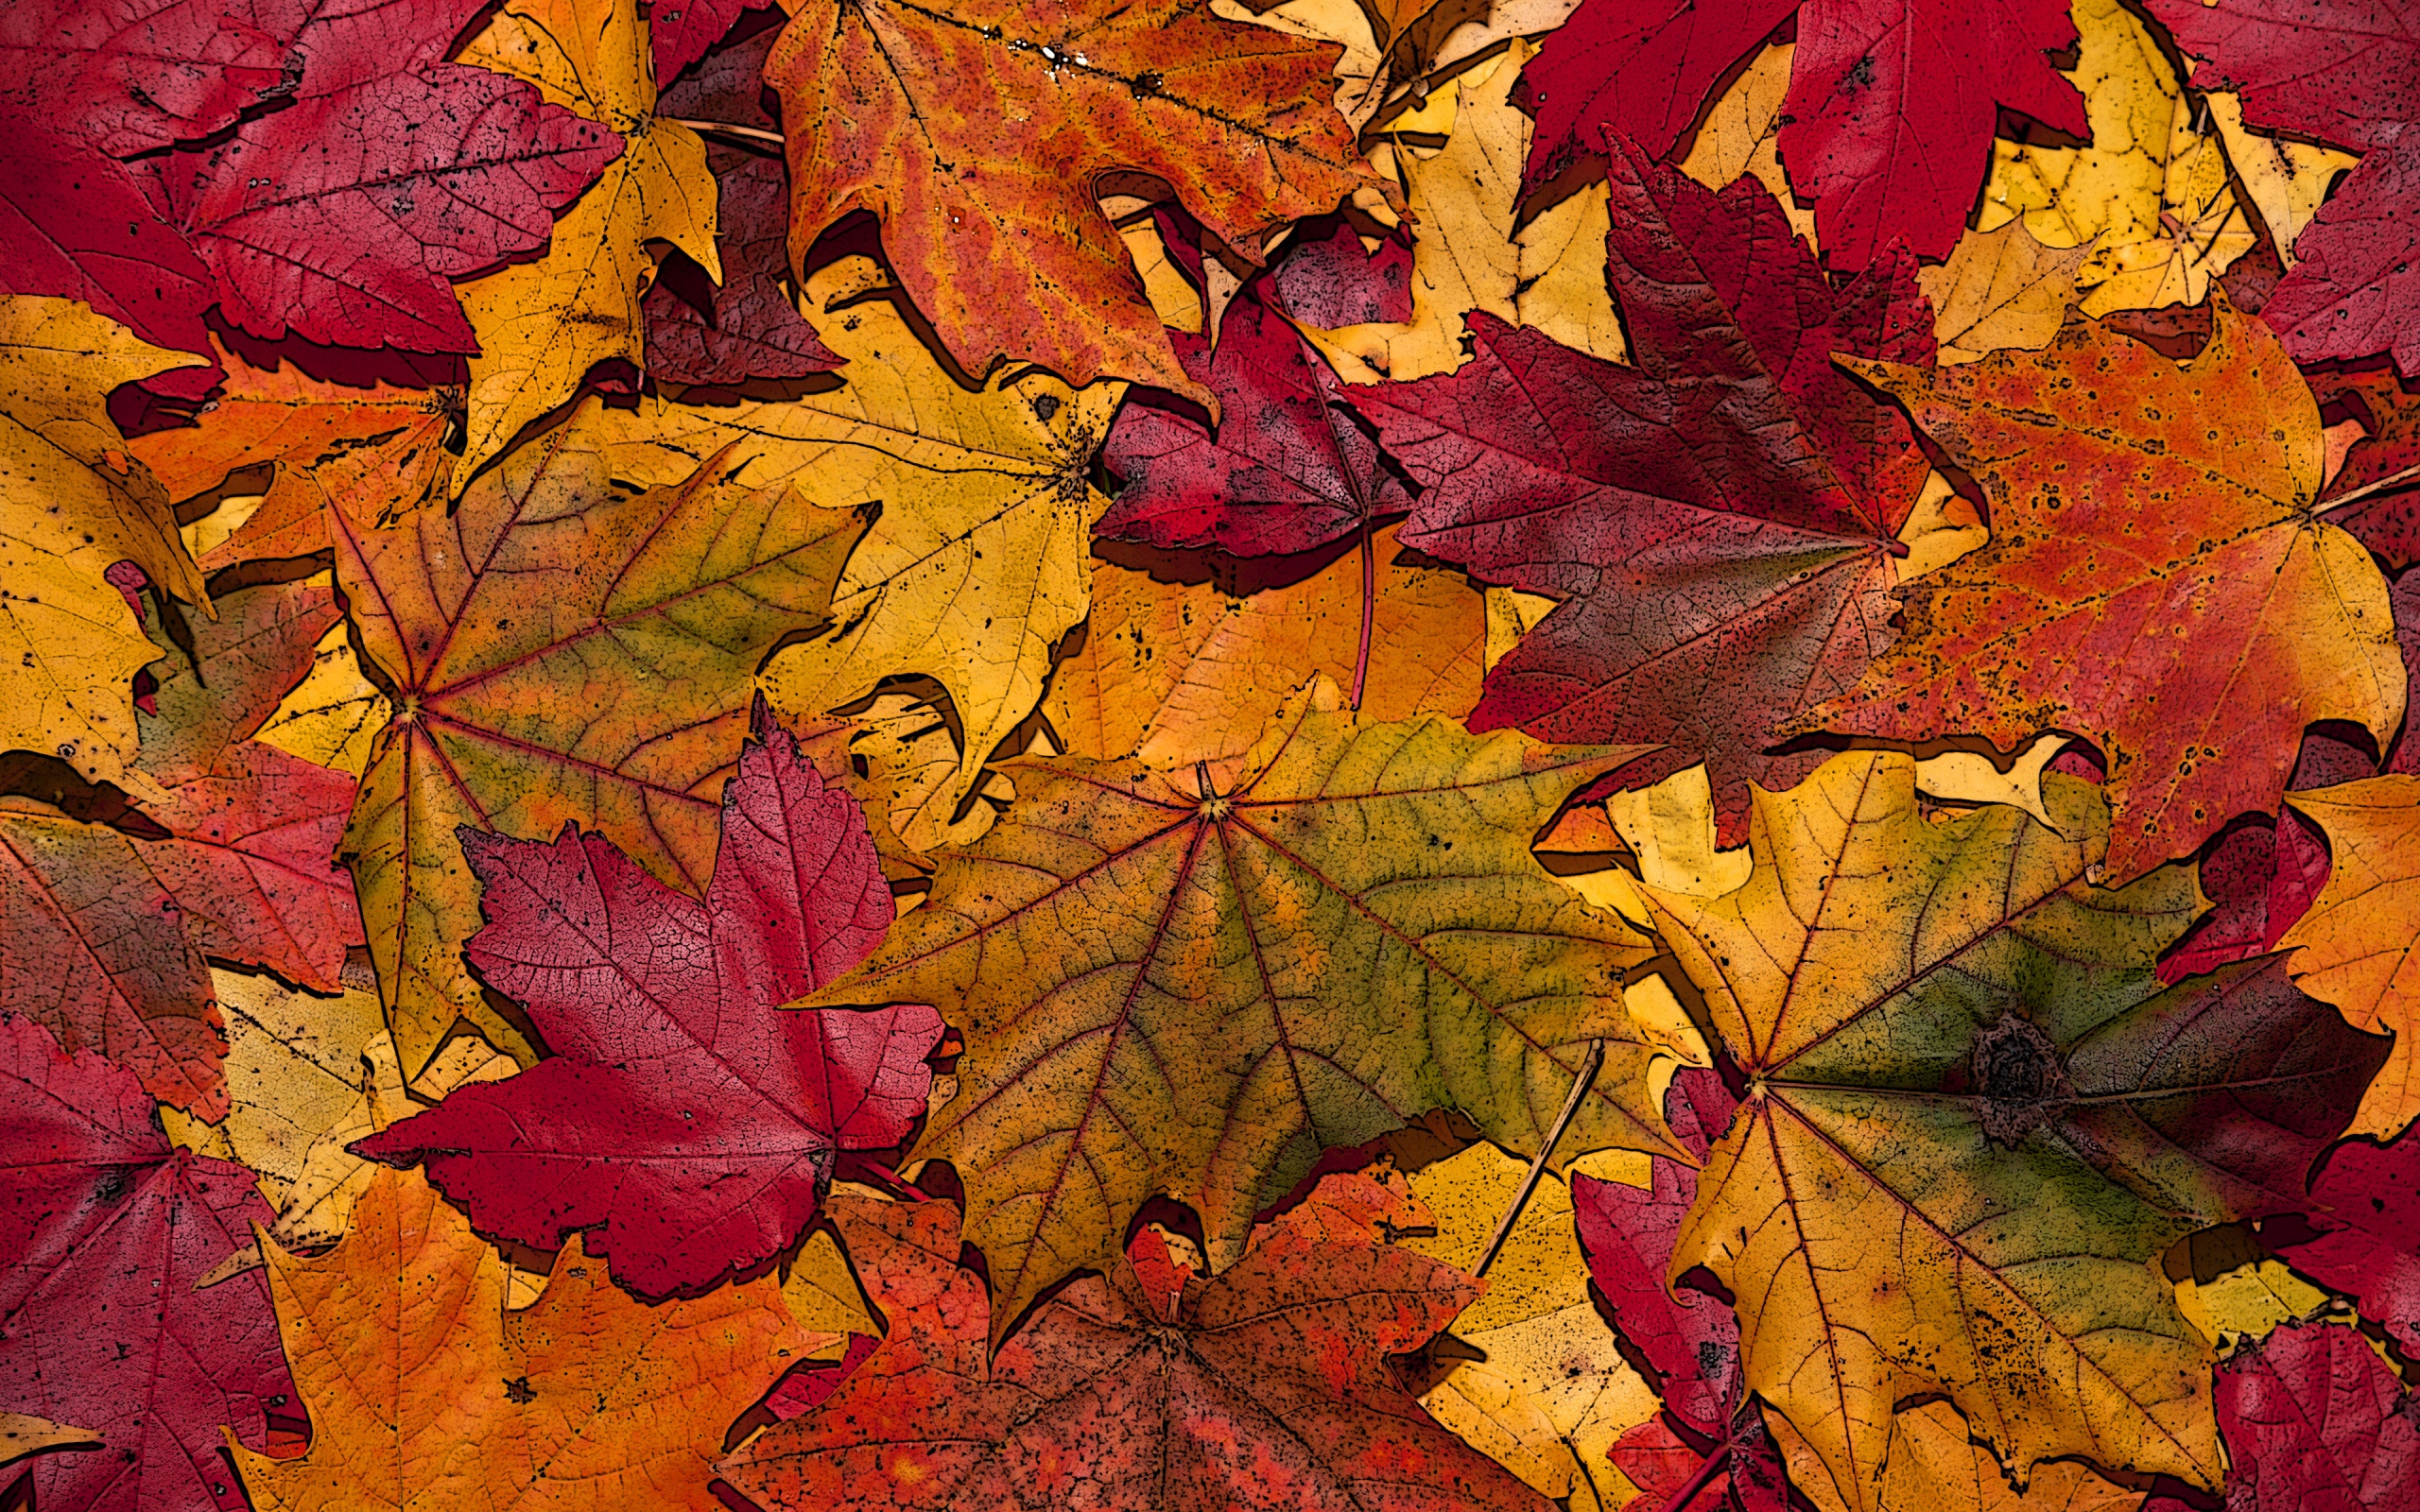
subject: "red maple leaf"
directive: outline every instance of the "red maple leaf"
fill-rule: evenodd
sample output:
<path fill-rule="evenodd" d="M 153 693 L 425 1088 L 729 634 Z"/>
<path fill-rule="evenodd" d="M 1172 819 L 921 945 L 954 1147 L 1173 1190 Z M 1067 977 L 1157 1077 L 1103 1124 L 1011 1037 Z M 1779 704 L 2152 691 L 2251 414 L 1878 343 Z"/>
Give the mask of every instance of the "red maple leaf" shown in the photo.
<path fill-rule="evenodd" d="M 2404 375 L 2420 374 L 2420 32 L 2409 7 L 2394 0 L 2319 0 L 2289 9 L 2238 0 L 2151 0 L 2149 9 L 2169 28 L 2182 50 L 2199 60 L 2190 82 L 2203 89 L 2238 92 L 2246 123 L 2264 129 L 2329 142 L 2365 156 L 2294 242 L 2295 264 L 2259 311 L 2299 363 L 2391 352 Z"/>
<path fill-rule="evenodd" d="M 255 1270 L 200 1288 L 196 1285 L 274 1218 L 245 1168 L 172 1147 L 136 1077 L 85 1050 L 68 1056 L 39 1024 L 0 1013 L 0 1249 L 10 1261 L 0 1272 L 0 1405 L 95 1432 L 101 1449 L 43 1455 L 29 1464 L 37 1505 L 90 1512 L 233 1512 L 247 1505 L 222 1455 L 222 1426 L 250 1447 L 267 1447 L 266 1407 L 285 1406 L 293 1393 L 265 1279 Z"/>
<path fill-rule="evenodd" d="M 1209 547 L 1245 558 L 1311 551 L 1361 531 L 1374 519 L 1409 508 L 1410 498 L 1354 407 L 1352 392 L 1292 325 L 1260 299 L 1264 280 L 1256 280 L 1227 305 L 1215 349 L 1201 336 L 1172 330 L 1168 336 L 1185 371 L 1219 398 L 1222 418 L 1215 428 L 1184 402 L 1130 404 L 1121 410 L 1104 448 L 1103 461 L 1125 483 L 1095 534 L 1167 549 Z"/>
<path fill-rule="evenodd" d="M 1524 182 L 1537 189 L 1582 154 L 1604 152 L 1611 137 L 1633 137 L 1652 156 L 1662 156 L 1689 129 L 1713 85 L 1795 10 L 1797 44 L 1778 144 L 1794 189 L 1815 208 L 1819 242 L 1833 267 L 1859 270 L 1897 241 L 1924 257 L 1942 258 L 1954 247 L 1988 170 L 1998 111 L 2004 107 L 2077 136 L 2089 134 L 2081 94 L 2051 66 L 2049 56 L 2077 41 L 2066 7 L 2054 0 L 1812 0 L 1794 7 L 1775 0 L 1737 0 L 1709 9 L 1688 0 L 1590 0 L 1545 43 L 1523 75 L 1521 102 L 1539 121 Z"/>
<path fill-rule="evenodd" d="M 1746 179 L 1717 195 L 1616 142 L 1610 278 L 1633 345 L 1634 367 L 1606 363 L 1473 312 L 1474 359 L 1454 373 L 1384 387 L 1359 401 L 1388 448 L 1424 487 L 1401 539 L 1485 580 L 1564 601 L 1490 672 L 1473 730 L 1517 726 L 1550 741 L 1662 741 L 1672 749 L 1636 773 L 1648 782 L 1702 758 L 1709 763 L 1726 845 L 1743 832 L 1750 782 L 1787 787 L 1814 759 L 1764 755 L 1779 724 L 1851 685 L 1891 640 L 1893 541 L 1927 468 L 1902 417 L 1832 368 L 1832 352 L 1893 351 L 1917 363 L 1930 359 L 1929 314 L 1903 254 L 1835 291 L 1763 186 Z"/>
<path fill-rule="evenodd" d="M 829 789 L 759 698 L 751 742 L 726 792 L 720 850 L 703 903 L 666 886 L 603 839 L 568 826 L 552 845 L 460 831 L 464 850 L 483 885 L 484 926 L 465 949 L 489 984 L 522 1003 L 555 1055 L 516 1077 L 458 1089 L 439 1107 L 354 1144 L 355 1153 L 400 1166 L 425 1161 L 427 1177 L 487 1231 L 549 1248 L 579 1228 L 622 1283 L 651 1297 L 705 1287 L 773 1256 L 811 1221 L 841 1151 L 899 1144 L 924 1108 L 941 1021 L 929 1006 L 784 1012 L 777 1007 L 844 972 L 879 942 L 894 907 L 856 800 Z"/>
<path fill-rule="evenodd" d="M 243 122 L 229 140 L 154 159 L 163 206 L 216 276 L 221 308 L 232 324 L 269 340 L 293 332 L 320 344 L 467 352 L 479 349 L 449 284 L 546 243 L 556 212 L 573 201 L 623 149 L 615 132 L 542 99 L 527 83 L 441 60 L 478 7 L 473 0 L 433 5 L 384 5 L 350 11 L 313 5 L 290 32 L 304 66 L 285 108 Z"/>
<path fill-rule="evenodd" d="M 2260 1343 L 2246 1345 L 2218 1369 L 2216 1406 L 2232 1464 L 2228 1487 L 2230 1507 L 2324 1512 L 2377 1512 L 2420 1504 L 2420 1415 L 2394 1374 L 2356 1330 L 2342 1326 L 2307 1324 L 2283 1327 Z"/>
<path fill-rule="evenodd" d="M 1142 1228 L 1110 1275 L 1083 1274 L 1045 1301 L 987 1363 L 988 1297 L 980 1276 L 960 1264 L 959 1212 L 945 1201 L 887 1205 L 850 1197 L 832 1209 L 870 1299 L 890 1323 L 882 1344 L 821 1402 L 758 1436 L 717 1470 L 768 1509 L 879 1505 L 890 1510 L 1098 1504 L 1229 1508 L 1253 1512 L 1350 1506 L 1382 1512 L 1440 1508 L 1544 1510 L 1546 1501 L 1426 1417 L 1386 1358 L 1425 1345 L 1476 1297 L 1480 1283 L 1409 1249 L 1314 1238 L 1284 1223 L 1267 1228 L 1235 1267 L 1206 1280 L 1175 1261 L 1155 1229 Z"/>

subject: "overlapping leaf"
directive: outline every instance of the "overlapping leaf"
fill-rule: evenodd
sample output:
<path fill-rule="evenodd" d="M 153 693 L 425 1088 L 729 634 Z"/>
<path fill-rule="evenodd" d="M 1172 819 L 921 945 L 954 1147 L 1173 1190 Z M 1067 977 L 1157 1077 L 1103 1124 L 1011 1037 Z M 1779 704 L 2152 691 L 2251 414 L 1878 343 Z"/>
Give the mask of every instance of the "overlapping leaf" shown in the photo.
<path fill-rule="evenodd" d="M 834 1208 L 873 1301 L 890 1318 L 890 1332 L 865 1363 L 815 1409 L 769 1430 L 716 1469 L 752 1500 L 778 1512 L 862 1497 L 900 1508 L 1046 1506 L 1097 1487 L 1106 1505 L 1163 1506 L 1542 1508 L 1549 1503 L 1426 1418 L 1384 1358 L 1427 1342 L 1477 1294 L 1478 1284 L 1446 1265 L 1405 1250 L 1307 1237 L 1283 1226 L 1267 1230 L 1227 1271 L 1206 1279 L 1173 1262 L 1158 1234 L 1146 1228 L 1102 1276 L 1085 1276 L 1049 1298 L 988 1362 L 982 1280 L 960 1265 L 958 1213 L 946 1204 L 879 1205 L 854 1198 Z"/>
<path fill-rule="evenodd" d="M 798 7 L 765 72 L 789 111 L 819 125 L 788 139 L 793 256 L 840 217 L 860 208 L 877 215 L 902 284 L 962 370 L 982 376 L 1004 356 L 1034 361 L 1080 388 L 1106 374 L 1200 394 L 1170 351 L 1118 236 L 1093 200 L 1097 175 L 1152 174 L 1226 247 L 1252 249 L 1277 221 L 1328 211 L 1372 180 L 1352 164 L 1351 134 L 1329 102 L 1328 49 L 1270 29 L 1230 22 L 1184 0 L 1039 8 L 1020 0 L 990 0 L 940 11 L 905 0 L 849 6 L 819 0 Z"/>
<path fill-rule="evenodd" d="M 1525 846 L 1576 787 L 1636 756 L 1634 748 L 1547 748 L 1510 733 L 1475 738 L 1435 715 L 1390 725 L 1359 725 L 1322 681 L 1289 703 L 1243 762 L 1157 770 L 1136 762 L 1011 763 L 1017 800 L 982 840 L 942 860 L 929 901 L 903 917 L 881 951 L 809 1005 L 929 1002 L 966 1038 L 958 1096 L 937 1113 L 922 1146 L 971 1173 L 968 1229 L 992 1266 L 995 1332 L 1067 1272 L 1113 1259 L 1117 1236 L 1149 1195 L 1169 1190 L 1201 1211 L 1213 1260 L 1236 1254 L 1253 1212 L 1292 1187 L 1323 1146 L 1359 1143 L 1429 1108 L 1452 1105 L 1512 1147 L 1536 1147 L 1595 1040 L 1608 1044 L 1606 1070 L 1579 1111 L 1568 1147 L 1667 1147 L 1642 1079 L 1653 1048 L 1623 1011 L 1620 976 L 1649 947 L 1619 920 L 1595 913 L 1541 869 Z"/>
<path fill-rule="evenodd" d="M 452 512 L 425 508 L 381 531 L 330 515 L 337 575 L 364 656 L 395 698 L 394 718 L 377 739 L 344 842 L 406 1076 L 416 1075 L 459 1015 L 494 1024 L 458 952 L 478 926 L 475 891 L 455 833 L 459 825 L 534 839 L 577 821 L 662 881 L 700 895 L 713 868 L 722 784 L 739 747 L 756 671 L 778 644 L 824 625 L 834 581 L 862 525 L 852 514 L 809 504 L 788 486 L 755 487 L 728 480 L 737 459 L 692 467 L 682 481 L 644 490 L 620 481 L 603 448 L 613 433 L 595 404 L 479 479 Z"/>
<path fill-rule="evenodd" d="M 716 1512 L 705 1471 L 728 1424 L 816 1341 L 791 1318 L 771 1278 L 723 1289 L 704 1298 L 646 1308 L 612 1287 L 573 1241 L 531 1306 L 507 1311 L 504 1262 L 418 1178 L 382 1170 L 359 1202 L 352 1233 L 326 1255 L 310 1260 L 265 1244 L 277 1323 L 315 1434 L 307 1455 L 274 1460 L 236 1444 L 233 1460 L 263 1512 L 458 1503 L 608 1510 L 644 1500 L 662 1506 Z"/>
<path fill-rule="evenodd" d="M 152 1103 L 133 1076 L 87 1051 L 64 1054 L 42 1027 L 13 1014 L 0 1014 L 0 1241 L 11 1262 L 0 1275 L 0 1399 L 16 1410 L 83 1426 L 107 1446 L 104 1452 L 41 1457 L 29 1467 L 36 1495 L 46 1504 L 114 1512 L 206 1512 L 244 1505 L 220 1455 L 221 1433 L 252 1449 L 266 1448 L 267 1410 L 286 1407 L 292 1388 L 261 1278 L 242 1275 L 206 1288 L 199 1285 L 270 1215 L 243 1167 L 173 1149 L 153 1117 Z"/>
<path fill-rule="evenodd" d="M 931 1077 L 923 1060 L 942 1030 L 929 1007 L 775 1015 L 773 1007 L 842 973 L 879 941 L 893 906 L 856 800 L 828 789 L 758 700 L 753 740 L 725 789 L 722 838 L 703 902 L 661 883 L 598 837 L 567 828 L 551 846 L 464 831 L 464 853 L 480 879 L 485 925 L 466 947 L 484 982 L 521 1002 L 556 1055 L 514 1078 L 457 1091 L 436 1109 L 406 1120 L 355 1146 L 359 1153 L 395 1164 L 424 1162 L 429 1180 L 466 1207 L 484 1230 L 549 1248 L 579 1228 L 622 1283 L 650 1297 L 702 1289 L 771 1258 L 810 1223 L 841 1151 L 899 1144 L 923 1108 Z"/>
<path fill-rule="evenodd" d="M 1905 590 L 1906 630 L 1858 685 L 1805 722 L 1908 739 L 1969 731 L 2008 750 L 2052 726 L 2086 734 L 2107 753 L 2114 824 L 2107 861 L 2116 881 L 2192 851 L 2234 814 L 2275 812 L 2308 723 L 2350 719 L 2385 743 L 2402 720 L 2406 683 L 2380 575 L 2356 541 L 2316 512 L 2322 456 L 2318 408 L 2272 334 L 2220 303 L 2208 345 L 2183 366 L 2096 321 L 2071 326 L 2042 354 L 1999 354 L 1927 376 L 1890 364 L 1850 364 L 1908 404 L 1920 426 L 1979 482 L 1993 507 L 1991 543 Z"/>
<path fill-rule="evenodd" d="M 1743 822 L 1750 779 L 1780 784 L 1811 764 L 1763 755 L 1789 719 L 1849 686 L 1889 640 L 1892 539 L 1908 518 L 1927 467 L 1904 423 L 1829 366 L 1834 348 L 1926 359 L 1930 322 L 1903 261 L 1835 293 L 1761 185 L 1743 180 L 1719 195 L 1629 152 L 1616 161 L 1613 278 L 1635 351 L 1635 367 L 1603 363 L 1478 314 L 1470 319 L 1476 356 L 1461 371 L 1384 390 L 1361 402 L 1387 446 L 1426 488 L 1403 531 L 1405 543 L 1468 567 L 1482 579 L 1564 602 L 1491 673 L 1473 728 L 1516 725 L 1549 739 L 1668 741 L 1665 770 L 1709 760 L 1726 836 Z"/>
<path fill-rule="evenodd" d="M 2118 893 L 2090 886 L 2109 824 L 2092 789 L 2065 777 L 2044 779 L 2056 832 L 2013 809 L 1991 807 L 1934 823 L 1920 816 L 1907 757 L 1851 753 L 1787 795 L 1759 795 L 1748 884 L 1718 901 L 1650 889 L 1667 937 L 1749 1079 L 1750 1098 L 1709 1160 L 1671 1261 L 1673 1276 L 1702 1264 L 1737 1297 L 1745 1384 L 1789 1416 L 1850 1508 L 1877 1507 L 1895 1405 L 1913 1395 L 1942 1393 L 2016 1472 L 2061 1454 L 2214 1486 L 2223 1472 L 2209 1396 L 2209 1356 L 2149 1262 L 2192 1228 L 2300 1206 L 2310 1162 L 2341 1130 L 2388 1049 L 2293 989 L 2275 955 L 2163 989 L 2150 968 L 2202 902 L 2188 876 L 2164 869 Z"/>

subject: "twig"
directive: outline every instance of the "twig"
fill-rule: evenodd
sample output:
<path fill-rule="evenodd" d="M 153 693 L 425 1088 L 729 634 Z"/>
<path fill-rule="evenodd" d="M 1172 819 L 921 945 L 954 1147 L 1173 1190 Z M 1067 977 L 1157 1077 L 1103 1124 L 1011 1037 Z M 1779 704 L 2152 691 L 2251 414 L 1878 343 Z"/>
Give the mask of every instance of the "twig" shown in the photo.
<path fill-rule="evenodd" d="M 661 116 L 657 118 L 705 134 L 721 135 L 780 146 L 786 145 L 786 139 L 784 133 L 734 124 L 707 120 Z"/>
<path fill-rule="evenodd" d="M 2394 490 L 2397 487 L 2420 478 L 2420 464 L 2414 464 L 2388 476 L 2376 480 L 2339 498 L 2327 501 L 2319 507 L 2316 512 L 2323 515 L 2368 497 Z"/>
<path fill-rule="evenodd" d="M 1589 1054 L 1579 1072 L 1565 1102 L 1473 1273 L 1482 1278 L 1495 1262 L 1542 1177 L 1544 1169 L 1604 1062 L 1606 1046 L 1601 1039 L 1592 1041 Z"/>

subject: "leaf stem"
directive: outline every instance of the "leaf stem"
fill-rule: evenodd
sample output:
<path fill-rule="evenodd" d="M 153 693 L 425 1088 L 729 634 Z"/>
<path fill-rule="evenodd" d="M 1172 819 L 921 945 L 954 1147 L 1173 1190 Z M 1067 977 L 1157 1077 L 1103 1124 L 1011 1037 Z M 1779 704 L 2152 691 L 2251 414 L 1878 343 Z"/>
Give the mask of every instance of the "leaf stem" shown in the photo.
<path fill-rule="evenodd" d="M 1374 613 L 1375 574 L 1374 531 L 1371 520 L 1365 511 L 1362 519 L 1359 548 L 1361 574 L 1361 612 L 1357 661 L 1351 691 L 1351 707 L 1357 712 L 1362 706 L 1372 643 Z"/>
<path fill-rule="evenodd" d="M 1545 1167 L 1606 1059 L 1605 1042 L 1600 1039 L 1592 1041 L 1589 1054 L 1579 1072 L 1564 1104 L 1472 1274 L 1483 1278 L 1494 1263 L 1540 1180 Z M 1677 1503 L 1671 1512 L 1680 1512 Z"/>
<path fill-rule="evenodd" d="M 784 146 L 787 141 L 784 133 L 729 123 L 700 119 L 659 116 L 658 119 L 705 134 L 720 135 Z"/>
<path fill-rule="evenodd" d="M 1726 1468 L 1732 1446 L 1727 1442 L 1718 1446 L 1701 1464 L 1690 1479 L 1666 1504 L 1663 1512 L 1686 1512 L 1687 1505 L 1711 1484 Z"/>
<path fill-rule="evenodd" d="M 862 1154 L 852 1151 L 843 1156 L 843 1168 L 835 1175 L 860 1174 L 872 1176 L 878 1182 L 907 1194 L 915 1202 L 931 1201 L 929 1194 L 889 1167 Z"/>
<path fill-rule="evenodd" d="M 2339 498 L 2330 500 L 2320 506 L 2315 512 L 2324 515 L 2363 499 L 2394 490 L 2420 478 L 2420 464 L 2414 464 L 2387 476 L 2374 481 Z"/>

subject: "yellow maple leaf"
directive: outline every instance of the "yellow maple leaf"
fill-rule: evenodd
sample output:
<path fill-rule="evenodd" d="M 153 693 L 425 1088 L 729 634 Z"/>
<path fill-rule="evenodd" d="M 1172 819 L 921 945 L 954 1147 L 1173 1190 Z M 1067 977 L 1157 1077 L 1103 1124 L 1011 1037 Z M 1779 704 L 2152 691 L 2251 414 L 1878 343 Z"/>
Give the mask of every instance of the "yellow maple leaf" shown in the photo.
<path fill-rule="evenodd" d="M 208 605 L 200 575 L 181 540 L 164 488 L 130 455 L 105 404 L 113 387 L 206 359 L 151 347 L 82 303 L 61 299 L 0 296 L 0 747 L 41 751 L 67 762 L 89 781 L 150 787 L 129 765 L 139 743 L 129 679 L 161 654 L 103 573 L 114 562 L 130 558 L 156 584 L 187 602 Z"/>
<path fill-rule="evenodd" d="M 456 475 L 467 479 L 528 424 L 569 399 L 595 364 L 614 357 L 638 364 L 643 358 L 641 301 L 656 272 L 648 241 L 663 239 L 685 253 L 719 283 L 717 188 L 700 137 L 687 128 L 658 117 L 651 49 L 634 0 L 512 0 L 461 53 L 458 60 L 526 80 L 544 98 L 621 133 L 625 150 L 557 221 L 547 254 L 459 286 L 462 306 L 482 349 L 471 361 L 467 448 Z"/>

